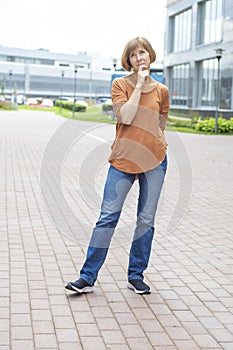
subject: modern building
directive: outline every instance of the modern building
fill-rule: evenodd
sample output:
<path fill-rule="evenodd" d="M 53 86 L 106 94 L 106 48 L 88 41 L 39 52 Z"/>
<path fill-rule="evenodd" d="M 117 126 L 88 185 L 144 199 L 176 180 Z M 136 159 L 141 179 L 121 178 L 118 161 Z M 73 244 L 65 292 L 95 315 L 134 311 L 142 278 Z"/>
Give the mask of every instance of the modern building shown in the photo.
<path fill-rule="evenodd" d="M 27 97 L 43 97 L 55 99 L 64 96 L 72 98 L 96 101 L 98 98 L 105 97 L 109 98 L 111 94 L 111 84 L 113 79 L 129 73 L 117 66 L 117 59 L 105 58 L 96 53 L 80 53 L 77 55 L 73 55 L 61 53 L 53 53 L 47 50 L 42 49 L 36 50 L 29 50 L 17 48 L 4 47 L 0 46 L 0 96 L 3 91 L 7 95 L 23 95 Z M 152 77 L 163 83 L 163 66 L 160 62 L 156 62 L 151 69 Z"/>
<path fill-rule="evenodd" d="M 194 115 L 209 116 L 213 116 L 216 110 L 225 117 L 233 117 L 233 4 L 232 0 L 167 0 L 167 17 L 165 39 L 164 70 L 166 85 L 169 87 L 171 99 L 171 109 L 190 112 Z M 221 49 L 220 54 L 215 49 Z"/>
<path fill-rule="evenodd" d="M 96 99 L 103 96 L 108 97 L 110 95 L 111 71 L 105 71 L 101 69 L 96 69 L 93 67 L 92 56 L 86 53 L 81 53 L 74 55 L 59 53 L 53 53 L 43 49 L 35 50 L 28 50 L 17 48 L 4 47 L 0 46 L 0 95 L 3 89 L 5 94 L 22 94 L 28 97 L 43 97 L 56 98 L 61 95 L 71 97 L 75 94 L 76 98 L 89 99 Z"/>

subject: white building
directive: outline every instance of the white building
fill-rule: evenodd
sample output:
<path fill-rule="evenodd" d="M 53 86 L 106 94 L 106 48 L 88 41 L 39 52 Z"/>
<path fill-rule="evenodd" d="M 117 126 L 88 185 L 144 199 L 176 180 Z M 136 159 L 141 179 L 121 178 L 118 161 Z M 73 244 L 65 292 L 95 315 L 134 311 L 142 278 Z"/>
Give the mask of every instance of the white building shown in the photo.
<path fill-rule="evenodd" d="M 110 96 L 111 71 L 105 71 L 101 69 L 97 69 L 93 68 L 92 56 L 85 53 L 81 53 L 74 55 L 59 53 L 53 53 L 43 49 L 35 50 L 28 50 L 17 48 L 4 47 L 0 46 L 0 82 L 1 90 L 4 90 L 5 94 L 11 94 L 14 92 L 28 96 L 56 98 L 61 95 L 72 97 L 75 95 L 78 98 L 90 99 L 88 98 L 96 99 L 103 96 Z"/>
<path fill-rule="evenodd" d="M 232 0 L 167 0 L 167 21 L 165 39 L 165 49 L 164 64 L 166 84 L 169 87 L 171 99 L 171 108 L 198 114 L 203 116 L 208 115 L 214 115 L 217 103 L 218 72 L 220 72 L 220 113 L 227 118 L 233 116 L 233 49 L 233 4 Z M 223 49 L 222 58 L 218 61 L 215 50 L 219 48 Z"/>

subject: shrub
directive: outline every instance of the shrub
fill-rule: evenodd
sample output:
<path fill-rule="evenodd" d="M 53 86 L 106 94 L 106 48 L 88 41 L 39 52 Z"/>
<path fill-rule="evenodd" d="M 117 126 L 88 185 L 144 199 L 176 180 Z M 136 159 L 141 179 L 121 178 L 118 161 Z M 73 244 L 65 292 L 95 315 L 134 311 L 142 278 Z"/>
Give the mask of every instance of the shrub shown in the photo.
<path fill-rule="evenodd" d="M 195 130 L 200 131 L 212 133 L 216 132 L 215 131 L 215 119 L 211 117 L 210 118 L 202 120 L 200 120 L 200 118 L 195 127 Z M 227 120 L 223 118 L 218 118 L 218 133 L 233 133 L 233 117 L 229 120 Z"/>
<path fill-rule="evenodd" d="M 69 110 L 73 110 L 73 104 L 74 106 L 73 102 L 66 101 L 60 100 L 56 100 L 55 105 L 55 106 L 60 107 L 60 104 L 62 104 L 62 107 Z M 79 104 L 75 104 L 75 112 L 86 112 L 86 106 Z"/>
<path fill-rule="evenodd" d="M 111 103 L 105 103 L 104 105 L 103 103 L 102 110 L 104 114 L 108 114 L 111 120 L 115 120 L 115 114 L 113 108 L 113 104 Z"/>
<path fill-rule="evenodd" d="M 104 113 L 108 114 L 113 113 L 113 104 L 111 103 L 107 103 L 102 105 L 102 109 L 103 113 Z"/>
<path fill-rule="evenodd" d="M 0 101 L 0 109 L 6 110 L 10 110 L 17 109 L 17 104 L 13 103 L 12 103 L 9 101 Z"/>

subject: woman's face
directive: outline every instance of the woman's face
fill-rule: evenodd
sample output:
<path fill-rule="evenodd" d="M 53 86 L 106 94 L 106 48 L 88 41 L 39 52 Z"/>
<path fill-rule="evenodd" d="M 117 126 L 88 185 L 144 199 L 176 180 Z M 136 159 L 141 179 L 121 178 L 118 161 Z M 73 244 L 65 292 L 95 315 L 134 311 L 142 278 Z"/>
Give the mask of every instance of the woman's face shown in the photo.
<path fill-rule="evenodd" d="M 143 46 L 139 46 L 136 48 L 130 53 L 129 58 L 130 63 L 134 71 L 138 71 L 140 67 L 144 68 L 149 69 L 150 65 L 150 59 L 149 52 L 142 47 Z"/>

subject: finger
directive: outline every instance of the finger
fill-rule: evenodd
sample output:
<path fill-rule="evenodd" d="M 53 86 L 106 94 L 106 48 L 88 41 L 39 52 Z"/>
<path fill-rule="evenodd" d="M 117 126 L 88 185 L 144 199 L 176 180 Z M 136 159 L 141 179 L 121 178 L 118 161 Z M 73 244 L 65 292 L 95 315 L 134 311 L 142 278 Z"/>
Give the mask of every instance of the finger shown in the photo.
<path fill-rule="evenodd" d="M 144 78 L 145 77 L 149 75 L 149 71 L 147 70 L 143 70 L 141 74 Z"/>

